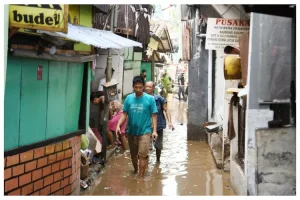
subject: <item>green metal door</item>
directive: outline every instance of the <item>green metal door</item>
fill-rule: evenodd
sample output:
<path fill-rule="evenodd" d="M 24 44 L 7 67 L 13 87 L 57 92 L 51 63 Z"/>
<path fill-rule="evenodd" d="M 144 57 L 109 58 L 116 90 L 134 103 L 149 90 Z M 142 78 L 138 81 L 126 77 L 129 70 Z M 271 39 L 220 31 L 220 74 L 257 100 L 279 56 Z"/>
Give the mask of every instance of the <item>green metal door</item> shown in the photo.
<path fill-rule="evenodd" d="M 68 63 L 64 62 L 50 61 L 49 64 L 49 76 L 48 99 L 47 125 L 46 134 L 46 139 L 47 139 L 59 136 L 65 132 L 65 120 L 66 116 L 65 111 L 66 103 L 66 87 L 67 81 Z"/>
<path fill-rule="evenodd" d="M 5 90 L 4 109 L 4 146 L 5 151 L 22 146 L 31 144 L 72 132 L 78 130 L 78 126 L 82 87 L 84 63 L 72 63 L 33 59 L 9 56 L 8 58 Z M 38 66 L 42 66 L 42 80 L 38 80 L 37 72 Z"/>
<path fill-rule="evenodd" d="M 19 122 L 20 114 L 20 98 L 21 76 L 21 71 L 22 69 L 21 64 L 18 60 L 10 59 L 8 58 L 7 62 L 7 66 L 6 77 L 5 91 L 4 108 L 4 144 L 5 150 L 11 149 L 17 147 L 19 144 L 19 132 L 20 126 Z"/>
<path fill-rule="evenodd" d="M 152 79 L 151 63 L 151 62 L 142 62 L 141 65 L 141 69 L 140 74 L 144 68 L 146 70 L 147 78 L 146 76 L 146 81 L 151 81 Z"/>
<path fill-rule="evenodd" d="M 18 59 L 19 62 L 22 62 L 21 91 L 21 98 L 20 121 L 20 137 L 19 146 L 31 144 L 36 142 L 45 140 L 46 130 L 47 97 L 48 75 L 48 60 L 37 60 L 26 58 Z M 42 80 L 37 80 L 37 70 L 38 66 L 42 66 Z"/>

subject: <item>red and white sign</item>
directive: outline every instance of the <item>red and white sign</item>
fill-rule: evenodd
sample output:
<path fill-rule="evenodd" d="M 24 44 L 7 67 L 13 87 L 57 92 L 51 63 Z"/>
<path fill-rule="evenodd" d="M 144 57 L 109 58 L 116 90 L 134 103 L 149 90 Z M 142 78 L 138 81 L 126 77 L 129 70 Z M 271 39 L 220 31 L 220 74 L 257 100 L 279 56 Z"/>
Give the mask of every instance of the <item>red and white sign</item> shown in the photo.
<path fill-rule="evenodd" d="M 249 32 L 250 26 L 250 20 L 234 19 L 212 18 L 208 18 L 207 25 L 206 38 L 205 49 L 217 50 L 218 49 L 223 49 L 227 46 L 237 46 L 239 45 L 239 41 L 238 36 L 246 32 Z"/>

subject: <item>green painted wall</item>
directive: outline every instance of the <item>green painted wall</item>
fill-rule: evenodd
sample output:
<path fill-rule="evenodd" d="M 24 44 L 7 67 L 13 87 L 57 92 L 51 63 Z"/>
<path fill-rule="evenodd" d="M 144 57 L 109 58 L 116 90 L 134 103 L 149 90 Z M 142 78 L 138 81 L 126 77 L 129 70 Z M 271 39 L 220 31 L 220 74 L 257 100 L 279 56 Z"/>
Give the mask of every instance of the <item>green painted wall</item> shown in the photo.
<path fill-rule="evenodd" d="M 151 66 L 151 62 L 141 62 L 141 65 L 140 74 L 145 68 L 147 76 L 146 79 L 147 81 L 151 81 L 152 79 Z"/>
<path fill-rule="evenodd" d="M 125 48 L 124 56 L 124 60 L 127 60 L 125 61 L 129 60 L 133 60 L 133 47 L 129 48 Z"/>
<path fill-rule="evenodd" d="M 133 76 L 139 76 L 141 72 L 141 61 L 134 61 L 133 64 Z"/>
<path fill-rule="evenodd" d="M 80 22 L 79 20 L 80 25 L 92 28 L 92 5 L 80 5 L 80 12 L 79 14 L 80 18 Z M 74 50 L 77 51 L 85 51 L 89 52 L 91 51 L 91 47 L 92 46 L 81 43 L 76 43 L 78 44 L 74 44 Z"/>
<path fill-rule="evenodd" d="M 124 70 L 128 70 L 133 69 L 134 65 L 134 61 L 130 60 L 125 60 L 124 63 Z"/>
<path fill-rule="evenodd" d="M 9 56 L 8 59 L 4 103 L 4 147 L 5 151 L 22 146 L 52 138 L 78 130 L 78 125 L 82 87 L 84 63 L 71 63 L 33 59 Z M 37 68 L 39 65 L 43 66 L 43 76 L 42 80 L 37 80 Z"/>

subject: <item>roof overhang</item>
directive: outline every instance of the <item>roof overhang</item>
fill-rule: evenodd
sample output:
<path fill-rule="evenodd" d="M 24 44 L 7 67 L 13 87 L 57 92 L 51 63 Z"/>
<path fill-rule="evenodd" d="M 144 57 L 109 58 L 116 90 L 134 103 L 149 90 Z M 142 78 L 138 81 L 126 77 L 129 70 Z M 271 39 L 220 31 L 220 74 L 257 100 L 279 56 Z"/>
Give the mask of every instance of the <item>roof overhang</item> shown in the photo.
<path fill-rule="evenodd" d="M 119 49 L 133 47 L 141 47 L 142 49 L 142 44 L 138 42 L 128 39 L 125 38 L 115 34 L 110 31 L 100 30 L 83 26 L 68 24 L 68 32 L 67 34 L 60 32 L 51 32 L 42 30 L 38 30 L 38 33 L 44 33 L 53 36 L 65 38 L 75 41 L 84 43 L 85 44 L 94 46 L 100 48 L 105 49 L 110 48 Z"/>

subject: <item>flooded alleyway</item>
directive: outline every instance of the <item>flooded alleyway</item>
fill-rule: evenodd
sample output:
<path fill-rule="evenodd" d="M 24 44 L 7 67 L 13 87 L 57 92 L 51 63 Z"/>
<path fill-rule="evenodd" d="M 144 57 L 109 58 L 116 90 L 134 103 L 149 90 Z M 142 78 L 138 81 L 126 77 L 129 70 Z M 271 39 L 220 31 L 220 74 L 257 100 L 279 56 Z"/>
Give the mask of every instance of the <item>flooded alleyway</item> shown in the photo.
<path fill-rule="evenodd" d="M 204 142 L 192 141 L 187 141 L 186 110 L 187 106 L 184 101 L 179 101 L 170 94 L 169 101 L 169 108 L 171 111 L 173 123 L 175 127 L 174 131 L 166 129 L 164 133 L 164 148 L 162 152 L 160 165 L 156 163 L 155 150 L 150 151 L 150 159 L 145 179 L 141 179 L 134 175 L 129 150 L 122 154 L 118 153 L 110 159 L 96 183 L 87 191 L 85 195 L 191 195 L 195 196 L 202 195 L 234 195 L 230 187 L 230 178 L 229 173 L 224 173 L 223 171 L 216 168 L 208 144 Z"/>

